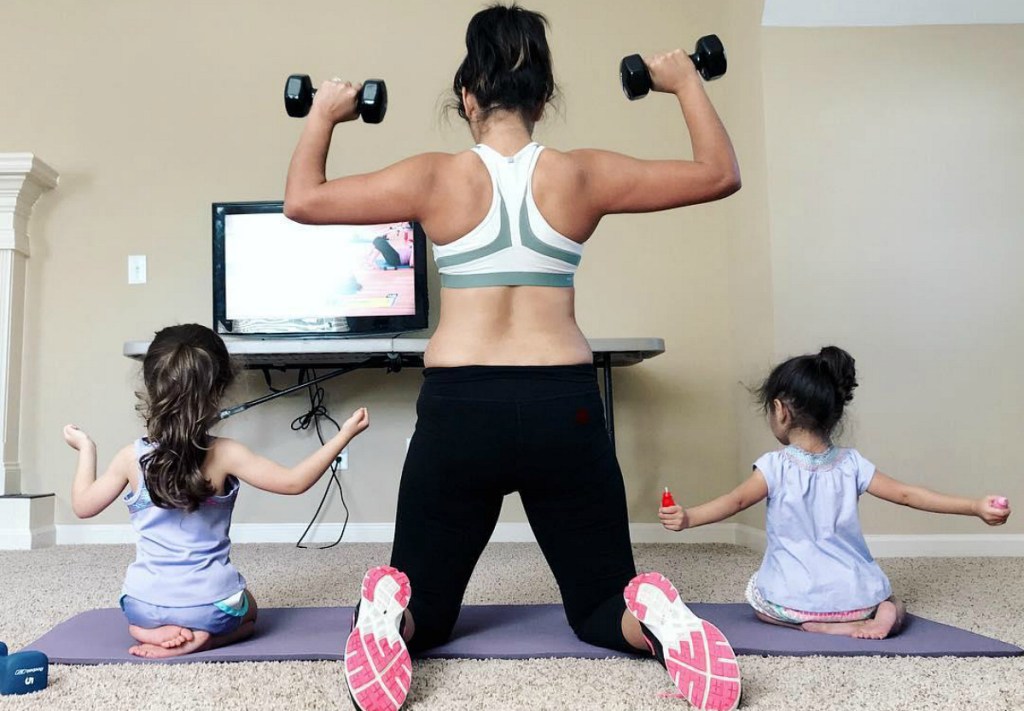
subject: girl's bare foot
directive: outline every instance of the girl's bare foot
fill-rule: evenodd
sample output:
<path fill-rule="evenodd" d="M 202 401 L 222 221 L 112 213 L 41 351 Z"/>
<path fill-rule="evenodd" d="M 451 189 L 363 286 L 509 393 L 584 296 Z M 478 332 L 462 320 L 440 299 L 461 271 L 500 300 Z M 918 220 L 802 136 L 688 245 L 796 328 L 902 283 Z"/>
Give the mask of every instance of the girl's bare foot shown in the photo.
<path fill-rule="evenodd" d="M 897 620 L 898 615 L 896 605 L 889 601 L 885 601 L 879 604 L 874 618 L 864 621 L 863 625 L 859 631 L 852 636 L 857 638 L 868 639 L 883 639 L 889 636 Z"/>
<path fill-rule="evenodd" d="M 844 636 L 856 636 L 856 633 L 864 623 L 864 621 L 858 621 L 854 622 L 834 623 L 825 623 L 813 622 L 803 623 L 801 627 L 804 631 Z"/>
<path fill-rule="evenodd" d="M 129 632 L 138 642 L 168 648 L 174 648 L 193 640 L 194 636 L 191 629 L 175 625 L 166 625 L 155 628 L 144 628 L 134 625 L 129 625 Z"/>
<path fill-rule="evenodd" d="M 884 639 L 892 632 L 899 616 L 899 611 L 893 602 L 887 600 L 879 604 L 874 617 L 871 619 L 853 622 L 835 623 L 804 623 L 801 627 L 804 631 L 845 636 L 864 639 Z"/>
<path fill-rule="evenodd" d="M 211 637 L 209 632 L 200 630 L 194 632 L 191 640 L 175 647 L 169 648 L 156 644 L 146 643 L 129 648 L 129 653 L 135 656 L 147 658 L 167 658 L 184 655 L 204 649 Z"/>

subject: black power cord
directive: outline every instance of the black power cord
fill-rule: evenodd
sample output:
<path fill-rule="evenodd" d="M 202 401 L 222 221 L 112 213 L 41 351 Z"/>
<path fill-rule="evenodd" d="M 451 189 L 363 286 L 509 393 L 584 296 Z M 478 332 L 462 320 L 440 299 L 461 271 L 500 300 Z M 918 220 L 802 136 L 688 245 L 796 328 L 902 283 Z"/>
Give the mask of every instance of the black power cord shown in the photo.
<path fill-rule="evenodd" d="M 338 461 L 336 457 L 330 466 L 330 477 L 320 502 L 308 525 L 296 543 L 296 547 L 302 549 L 324 550 L 337 546 L 342 540 L 349 521 L 349 509 L 345 500 L 343 488 L 337 473 Z M 323 546 L 304 545 L 303 541 L 319 517 L 330 493 L 332 484 L 336 486 L 345 514 L 344 522 L 340 534 L 334 542 Z M 339 432 L 341 427 L 330 415 L 323 403 L 325 398 L 325 391 L 318 382 L 314 383 L 310 382 L 307 390 L 310 402 L 310 409 L 292 421 L 290 428 L 294 431 L 307 430 L 312 424 L 315 428 L 322 447 L 326 441 L 322 431 L 322 420 L 328 420 Z M 316 380 L 317 376 L 315 369 L 304 369 L 300 369 L 298 381 L 300 385 Z"/>
<path fill-rule="evenodd" d="M 338 463 L 337 457 L 330 465 L 330 477 L 320 502 L 309 523 L 296 543 L 296 547 L 302 549 L 324 550 L 337 546 L 343 539 L 351 515 L 345 499 L 343 488 L 337 473 Z M 292 420 L 291 427 L 293 431 L 307 430 L 312 424 L 315 428 L 322 447 L 326 442 L 322 430 L 322 420 L 327 420 L 340 432 L 341 426 L 330 415 L 324 403 L 325 392 L 319 383 L 358 368 L 358 364 L 332 371 L 321 377 L 312 369 L 300 368 L 297 385 L 283 389 L 275 389 L 272 385 L 268 367 L 263 369 L 263 375 L 270 394 L 232 408 L 221 411 L 220 418 L 224 419 L 244 411 L 253 406 L 292 392 L 306 386 L 310 401 L 310 410 Z M 333 485 L 337 488 L 340 500 L 345 512 L 345 516 L 341 532 L 334 542 L 324 546 L 303 545 L 304 540 L 320 515 Z M 400 333 L 392 336 L 392 347 L 387 354 L 386 369 L 387 373 L 398 373 L 402 368 L 402 356 L 394 351 L 394 339 L 405 335 Z"/>

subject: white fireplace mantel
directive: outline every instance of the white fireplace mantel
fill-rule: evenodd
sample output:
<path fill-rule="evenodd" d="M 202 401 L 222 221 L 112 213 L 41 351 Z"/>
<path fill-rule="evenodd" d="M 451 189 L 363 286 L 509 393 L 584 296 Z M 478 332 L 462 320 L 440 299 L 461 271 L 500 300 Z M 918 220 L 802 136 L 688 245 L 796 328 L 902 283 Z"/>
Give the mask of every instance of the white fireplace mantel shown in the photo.
<path fill-rule="evenodd" d="M 56 171 L 32 153 L 0 153 L 0 549 L 25 548 L 53 544 L 53 494 L 23 494 L 23 486 L 33 489 L 33 477 L 24 477 L 20 461 L 21 387 L 27 259 L 30 255 L 29 222 L 33 207 L 41 195 L 57 185 L 59 177 Z"/>
<path fill-rule="evenodd" d="M 55 170 L 31 153 L 0 153 L 0 250 L 13 250 L 27 257 L 30 255 L 29 246 L 28 220 L 36 200 L 46 191 L 57 186 L 59 176 Z"/>

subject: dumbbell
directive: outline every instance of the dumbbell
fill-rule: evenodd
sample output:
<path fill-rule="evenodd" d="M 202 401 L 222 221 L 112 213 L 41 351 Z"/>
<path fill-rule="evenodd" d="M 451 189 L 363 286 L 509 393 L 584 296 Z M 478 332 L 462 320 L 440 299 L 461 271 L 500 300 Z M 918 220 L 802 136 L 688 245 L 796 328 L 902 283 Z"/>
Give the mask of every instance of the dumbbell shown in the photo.
<path fill-rule="evenodd" d="M 24 651 L 8 655 L 6 646 L 0 642 L 0 695 L 20 695 L 42 690 L 46 688 L 48 683 L 48 669 L 49 661 L 47 656 L 41 652 L 35 651 Z"/>
<path fill-rule="evenodd" d="M 708 35 L 700 38 L 697 42 L 694 54 L 689 55 L 700 75 L 707 81 L 717 79 L 726 73 L 727 63 L 724 47 L 717 35 Z M 649 70 L 640 54 L 625 56 L 620 63 L 620 78 L 623 90 L 628 99 L 634 100 L 644 97 L 650 90 L 652 85 Z"/>
<path fill-rule="evenodd" d="M 387 93 L 385 81 L 377 79 L 369 79 L 364 82 L 358 98 L 357 110 L 364 122 L 374 124 L 379 123 L 383 120 L 387 107 Z M 303 117 L 307 115 L 312 105 L 313 97 L 316 92 L 308 75 L 295 74 L 288 77 L 284 92 L 285 109 L 290 117 Z"/>

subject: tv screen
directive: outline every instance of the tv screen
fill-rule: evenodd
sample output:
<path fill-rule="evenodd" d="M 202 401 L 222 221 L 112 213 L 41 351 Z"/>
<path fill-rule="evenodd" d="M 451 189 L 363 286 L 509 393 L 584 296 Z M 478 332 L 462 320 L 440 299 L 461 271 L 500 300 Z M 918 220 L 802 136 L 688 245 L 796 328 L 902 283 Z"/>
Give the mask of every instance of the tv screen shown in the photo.
<path fill-rule="evenodd" d="M 213 203 L 213 261 L 214 329 L 224 335 L 331 337 L 396 334 L 426 328 L 428 303 L 425 264 L 426 237 L 415 221 L 376 225 L 302 225 L 284 217 L 282 202 Z"/>

